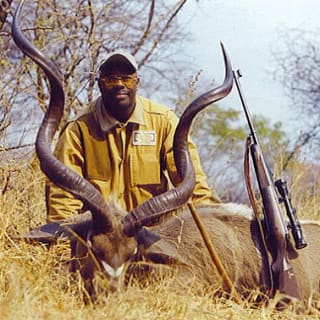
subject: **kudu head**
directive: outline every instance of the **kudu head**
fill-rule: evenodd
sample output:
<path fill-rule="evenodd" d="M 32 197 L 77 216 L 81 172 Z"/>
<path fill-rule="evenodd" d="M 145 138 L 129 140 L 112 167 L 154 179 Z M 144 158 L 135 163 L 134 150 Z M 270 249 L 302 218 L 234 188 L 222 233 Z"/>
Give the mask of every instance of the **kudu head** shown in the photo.
<path fill-rule="evenodd" d="M 142 226 L 151 226 L 158 223 L 159 219 L 171 211 L 178 208 L 187 202 L 192 194 L 195 184 L 195 174 L 188 150 L 188 134 L 192 121 L 196 114 L 206 106 L 223 98 L 231 91 L 233 82 L 231 64 L 222 44 L 221 43 L 225 65 L 225 79 L 222 85 L 202 95 L 191 103 L 186 109 L 181 118 L 175 133 L 174 142 L 174 150 L 175 162 L 182 182 L 173 189 L 155 197 L 138 206 L 128 213 L 105 201 L 102 196 L 93 185 L 70 169 L 53 156 L 51 149 L 52 139 L 58 128 L 64 110 L 64 94 L 60 71 L 53 62 L 49 60 L 25 38 L 21 31 L 19 17 L 24 0 L 18 5 L 14 18 L 12 28 L 12 34 L 17 46 L 37 64 L 42 68 L 46 75 L 50 84 L 50 99 L 48 109 L 38 132 L 36 143 L 36 150 L 42 171 L 55 184 L 71 193 L 76 197 L 82 200 L 89 211 L 62 221 L 49 223 L 33 230 L 24 237 L 39 240 L 61 237 L 74 238 L 76 234 L 81 236 L 94 254 L 99 265 L 112 277 L 118 277 L 124 266 L 131 258 L 137 249 L 137 239 L 139 238 L 146 242 L 155 241 L 152 235 Z"/>

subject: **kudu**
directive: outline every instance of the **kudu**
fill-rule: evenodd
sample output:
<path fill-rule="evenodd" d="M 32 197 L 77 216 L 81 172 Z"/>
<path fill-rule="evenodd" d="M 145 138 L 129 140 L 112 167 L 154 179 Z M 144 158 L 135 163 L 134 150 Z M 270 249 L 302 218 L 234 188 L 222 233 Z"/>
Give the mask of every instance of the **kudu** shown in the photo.
<path fill-rule="evenodd" d="M 21 1 L 15 14 L 12 29 L 13 37 L 18 47 L 43 69 L 50 83 L 50 100 L 48 110 L 39 130 L 36 142 L 36 149 L 43 172 L 56 184 L 72 193 L 84 202 L 89 211 L 69 219 L 44 225 L 31 231 L 25 238 L 42 240 L 64 237 L 76 240 L 75 255 L 79 261 L 78 265 L 88 291 L 94 296 L 92 281 L 97 270 L 101 269 L 109 279 L 110 287 L 117 288 L 121 277 L 136 254 L 138 247 L 141 256 L 154 262 L 174 265 L 186 286 L 201 283 L 213 286 L 220 283 L 220 278 L 212 270 L 204 244 L 188 210 L 182 208 L 177 216 L 171 217 L 159 224 L 160 219 L 185 204 L 191 196 L 195 182 L 193 167 L 187 149 L 188 132 L 194 116 L 206 106 L 226 96 L 232 88 L 232 72 L 229 59 L 222 46 L 225 64 L 226 74 L 223 84 L 199 97 L 188 106 L 180 120 L 175 136 L 174 145 L 175 161 L 182 181 L 179 186 L 140 205 L 128 213 L 105 201 L 92 185 L 59 162 L 52 154 L 50 144 L 59 124 L 64 109 L 64 94 L 59 70 L 54 64 L 43 56 L 22 34 L 19 25 L 19 17 L 23 1 Z M 219 204 L 211 207 L 198 207 L 197 210 L 226 269 L 237 290 L 246 293 L 257 288 L 266 292 L 270 286 L 270 274 L 265 251 L 256 221 L 252 218 L 251 210 L 247 209 L 244 215 L 243 206 L 232 204 Z M 303 300 L 307 305 L 314 295 L 319 292 L 320 276 L 320 257 L 317 253 L 320 243 L 320 225 L 316 222 L 302 222 L 308 247 L 298 252 L 292 245 L 288 246 L 290 262 L 294 269 Z"/>

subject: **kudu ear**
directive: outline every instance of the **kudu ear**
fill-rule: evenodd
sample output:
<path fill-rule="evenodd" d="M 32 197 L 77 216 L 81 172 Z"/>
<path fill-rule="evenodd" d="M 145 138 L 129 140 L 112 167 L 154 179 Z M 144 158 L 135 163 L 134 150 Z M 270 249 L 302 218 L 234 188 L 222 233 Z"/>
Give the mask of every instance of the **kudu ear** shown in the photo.
<path fill-rule="evenodd" d="M 137 234 L 137 238 L 138 244 L 143 246 L 146 249 L 150 247 L 153 244 L 161 239 L 160 235 L 156 232 L 153 232 L 146 228 L 142 227 Z"/>
<path fill-rule="evenodd" d="M 45 224 L 39 227 L 33 229 L 21 237 L 26 240 L 47 243 L 53 242 L 59 238 L 69 240 L 75 240 L 79 237 L 84 238 L 92 224 L 92 216 L 90 211 L 85 212 L 85 213 L 66 219 L 57 222 L 53 222 Z"/>

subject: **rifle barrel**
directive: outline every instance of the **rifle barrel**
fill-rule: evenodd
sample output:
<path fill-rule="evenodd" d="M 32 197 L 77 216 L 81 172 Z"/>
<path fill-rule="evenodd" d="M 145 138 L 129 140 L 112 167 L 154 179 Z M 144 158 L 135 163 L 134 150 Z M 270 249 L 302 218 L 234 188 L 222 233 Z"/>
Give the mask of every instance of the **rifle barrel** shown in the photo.
<path fill-rule="evenodd" d="M 239 79 L 242 75 L 241 71 L 238 69 L 237 71 L 233 71 L 233 75 L 236 85 L 237 89 L 244 111 L 249 127 L 251 136 L 252 136 L 253 142 L 256 144 L 258 144 L 258 140 L 257 136 L 252 120 L 251 121 L 252 118 L 248 109 L 244 95 L 242 91 L 241 86 Z"/>

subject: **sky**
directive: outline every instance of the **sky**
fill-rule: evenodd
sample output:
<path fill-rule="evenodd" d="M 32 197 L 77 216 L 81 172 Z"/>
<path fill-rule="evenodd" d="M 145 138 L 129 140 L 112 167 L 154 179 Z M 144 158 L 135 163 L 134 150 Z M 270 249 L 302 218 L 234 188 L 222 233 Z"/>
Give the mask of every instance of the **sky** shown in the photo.
<path fill-rule="evenodd" d="M 219 41 L 223 42 L 228 53 L 234 70 L 240 69 L 242 73 L 241 84 L 251 114 L 257 114 L 267 116 L 272 122 L 281 121 L 285 130 L 289 135 L 299 130 L 299 124 L 294 120 L 294 116 L 289 107 L 290 101 L 280 84 L 271 76 L 275 66 L 272 50 L 276 49 L 279 41 L 279 31 L 291 28 L 297 28 L 310 31 L 320 29 L 320 0 L 198 0 L 193 0 L 188 3 L 183 14 L 188 23 L 187 25 L 194 40 L 190 46 L 190 55 L 194 55 L 199 69 L 203 69 L 203 74 L 209 78 L 213 78 L 218 82 L 223 80 L 224 74 L 223 63 Z M 221 104 L 234 108 L 241 107 L 234 87 L 232 94 L 223 100 Z"/>

